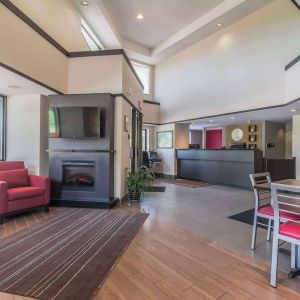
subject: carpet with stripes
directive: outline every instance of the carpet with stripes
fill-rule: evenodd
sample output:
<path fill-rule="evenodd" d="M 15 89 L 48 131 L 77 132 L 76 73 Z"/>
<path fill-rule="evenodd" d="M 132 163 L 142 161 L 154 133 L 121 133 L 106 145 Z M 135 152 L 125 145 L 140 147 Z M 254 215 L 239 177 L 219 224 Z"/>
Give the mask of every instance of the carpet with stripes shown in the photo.
<path fill-rule="evenodd" d="M 0 291 L 40 299 L 62 299 L 66 300 L 73 299 L 81 300 L 92 299 L 147 218 L 148 214 L 118 210 L 82 209 L 77 208 L 67 210 L 53 218 L 24 230 L 8 237 L 0 240 Z"/>

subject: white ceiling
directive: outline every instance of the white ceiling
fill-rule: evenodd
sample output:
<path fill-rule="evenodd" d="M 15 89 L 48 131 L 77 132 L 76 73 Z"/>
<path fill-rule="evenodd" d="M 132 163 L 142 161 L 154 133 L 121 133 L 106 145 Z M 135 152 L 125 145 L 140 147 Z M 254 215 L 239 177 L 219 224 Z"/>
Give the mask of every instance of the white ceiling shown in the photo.
<path fill-rule="evenodd" d="M 215 7 L 224 1 L 222 0 L 149 0 L 102 0 L 122 37 L 126 39 L 134 42 L 149 48 L 154 48 L 170 36 L 189 24 Z M 139 20 L 135 17 L 141 12 L 145 19 Z"/>
<path fill-rule="evenodd" d="M 300 100 L 286 106 L 280 107 L 257 110 L 252 111 L 226 115 L 217 117 L 210 117 L 192 121 L 193 122 L 181 122 L 184 123 L 190 123 L 190 128 L 193 129 L 200 130 L 204 128 L 215 127 L 219 127 L 227 125 L 247 123 L 248 121 L 257 122 L 261 122 L 266 120 L 270 121 L 281 122 L 283 123 L 292 120 L 292 115 L 300 115 Z M 297 111 L 292 113 L 291 109 L 295 109 Z"/>
<path fill-rule="evenodd" d="M 0 67 L 0 94 L 5 96 L 20 95 L 25 95 L 36 94 L 47 95 L 54 94 L 54 92 L 43 87 L 27 79 L 8 70 L 2 67 Z"/>

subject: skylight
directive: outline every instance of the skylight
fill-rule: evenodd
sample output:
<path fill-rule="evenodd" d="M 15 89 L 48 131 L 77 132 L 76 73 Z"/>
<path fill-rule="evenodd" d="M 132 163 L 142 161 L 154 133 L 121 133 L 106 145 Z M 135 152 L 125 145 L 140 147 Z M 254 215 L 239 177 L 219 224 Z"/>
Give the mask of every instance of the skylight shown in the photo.
<path fill-rule="evenodd" d="M 81 21 L 81 31 L 84 38 L 91 52 L 92 51 L 98 51 L 103 49 L 104 48 L 101 42 L 100 41 L 91 29 L 83 19 Z"/>

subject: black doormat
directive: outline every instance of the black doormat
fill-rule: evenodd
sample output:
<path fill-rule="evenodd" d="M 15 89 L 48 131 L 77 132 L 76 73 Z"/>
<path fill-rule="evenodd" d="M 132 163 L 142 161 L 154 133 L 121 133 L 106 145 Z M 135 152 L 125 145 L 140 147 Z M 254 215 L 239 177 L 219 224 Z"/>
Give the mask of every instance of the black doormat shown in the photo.
<path fill-rule="evenodd" d="M 164 186 L 151 186 L 147 188 L 147 192 L 165 192 L 166 187 Z"/>
<path fill-rule="evenodd" d="M 253 225 L 254 213 L 255 210 L 254 209 L 250 209 L 245 211 L 228 217 L 228 218 L 245 223 L 251 225 Z M 268 224 L 268 220 L 264 218 L 258 217 L 258 227 L 262 228 L 267 229 L 267 227 L 259 224 L 269 225 Z"/>

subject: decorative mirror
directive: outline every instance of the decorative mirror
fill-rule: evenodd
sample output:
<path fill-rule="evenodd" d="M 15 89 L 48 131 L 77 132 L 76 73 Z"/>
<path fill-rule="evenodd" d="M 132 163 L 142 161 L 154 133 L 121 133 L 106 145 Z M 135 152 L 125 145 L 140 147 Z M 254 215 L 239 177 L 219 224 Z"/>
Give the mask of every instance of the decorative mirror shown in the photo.
<path fill-rule="evenodd" d="M 237 128 L 233 130 L 231 134 L 232 139 L 237 142 L 241 140 L 242 140 L 243 136 L 243 131 L 239 128 Z"/>

